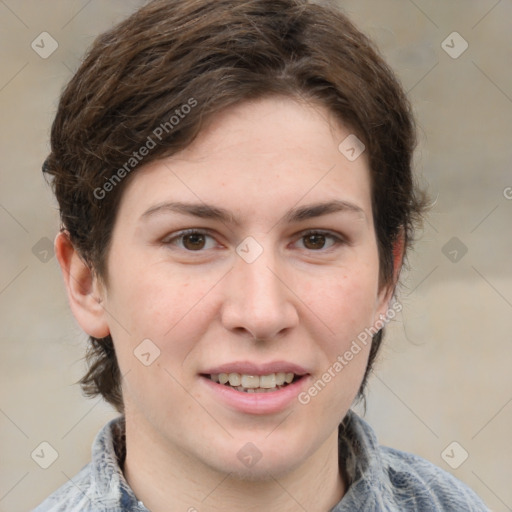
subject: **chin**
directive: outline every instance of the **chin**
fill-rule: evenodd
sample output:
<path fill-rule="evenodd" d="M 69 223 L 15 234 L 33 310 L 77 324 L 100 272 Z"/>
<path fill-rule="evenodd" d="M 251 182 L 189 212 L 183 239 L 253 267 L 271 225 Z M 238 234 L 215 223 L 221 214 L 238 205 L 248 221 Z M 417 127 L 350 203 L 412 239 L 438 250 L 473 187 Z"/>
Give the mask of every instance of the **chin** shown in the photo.
<path fill-rule="evenodd" d="M 243 481 L 259 481 L 263 482 L 281 478 L 298 467 L 305 462 L 310 452 L 316 448 L 312 446 L 307 446 L 307 443 L 276 436 L 274 440 L 265 439 L 264 435 L 256 440 L 254 436 L 248 435 L 231 442 L 229 447 L 217 447 L 207 454 L 209 460 L 202 460 L 213 469 L 221 473 L 230 474 L 232 478 Z M 224 454 L 220 458 L 219 454 Z"/>
<path fill-rule="evenodd" d="M 214 469 L 222 473 L 230 474 L 230 478 L 241 481 L 254 482 L 266 482 L 281 478 L 290 472 L 302 462 L 301 460 L 293 460 L 288 457 L 284 458 L 280 453 L 280 457 L 267 457 L 265 461 L 263 457 L 251 466 L 246 466 L 237 459 L 223 462 L 216 461 Z M 296 458 L 299 454 L 297 452 L 294 455 Z"/>

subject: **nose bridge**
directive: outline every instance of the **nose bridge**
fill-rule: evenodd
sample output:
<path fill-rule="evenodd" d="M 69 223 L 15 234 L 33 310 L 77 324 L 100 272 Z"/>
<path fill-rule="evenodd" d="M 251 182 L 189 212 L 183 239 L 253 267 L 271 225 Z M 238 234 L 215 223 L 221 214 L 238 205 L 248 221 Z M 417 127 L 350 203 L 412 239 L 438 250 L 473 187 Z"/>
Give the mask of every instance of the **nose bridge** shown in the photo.
<path fill-rule="evenodd" d="M 241 291 L 240 298 L 254 309 L 261 310 L 265 310 L 271 308 L 278 308 L 282 290 L 279 289 L 281 284 L 274 274 L 271 270 L 276 268 L 276 259 L 272 250 L 267 248 L 260 253 L 253 261 L 240 257 L 235 265 L 234 272 L 237 277 L 240 281 Z"/>
<path fill-rule="evenodd" d="M 270 251 L 267 251 L 267 255 L 259 257 L 256 261 L 249 263 L 242 261 L 238 262 L 238 267 L 242 280 L 245 284 L 244 291 L 244 295 L 255 305 L 269 306 L 281 296 L 280 283 L 275 274 L 271 269 L 275 269 L 275 258 L 269 256 Z"/>
<path fill-rule="evenodd" d="M 225 300 L 223 315 L 223 320 L 226 327 L 230 329 L 242 329 L 251 333 L 254 337 L 262 339 L 275 336 L 281 331 L 294 325 L 297 319 L 297 314 L 291 300 L 291 293 L 286 287 L 279 275 L 280 266 L 278 257 L 272 249 L 261 247 L 258 256 L 253 253 L 251 258 L 244 256 L 257 249 L 249 243 L 246 247 L 243 241 L 237 250 L 238 254 L 232 270 L 229 274 L 230 285 Z M 249 249 L 244 253 L 239 249 Z"/>

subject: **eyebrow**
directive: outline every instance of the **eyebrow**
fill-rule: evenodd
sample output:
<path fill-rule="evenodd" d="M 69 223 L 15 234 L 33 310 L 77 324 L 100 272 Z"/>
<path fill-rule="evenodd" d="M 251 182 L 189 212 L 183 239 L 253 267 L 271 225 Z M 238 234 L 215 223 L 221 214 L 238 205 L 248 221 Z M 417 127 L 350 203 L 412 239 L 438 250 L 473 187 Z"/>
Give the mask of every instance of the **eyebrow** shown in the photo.
<path fill-rule="evenodd" d="M 142 213 L 140 221 L 157 214 L 174 213 L 179 213 L 205 219 L 217 220 L 227 224 L 239 226 L 240 222 L 230 211 L 220 207 L 203 203 L 166 202 L 155 205 Z M 316 203 L 291 209 L 284 215 L 283 220 L 289 223 L 295 223 L 333 213 L 344 212 L 356 214 L 364 220 L 366 220 L 366 215 L 363 209 L 355 204 L 344 200 L 335 200 L 321 203 Z"/>

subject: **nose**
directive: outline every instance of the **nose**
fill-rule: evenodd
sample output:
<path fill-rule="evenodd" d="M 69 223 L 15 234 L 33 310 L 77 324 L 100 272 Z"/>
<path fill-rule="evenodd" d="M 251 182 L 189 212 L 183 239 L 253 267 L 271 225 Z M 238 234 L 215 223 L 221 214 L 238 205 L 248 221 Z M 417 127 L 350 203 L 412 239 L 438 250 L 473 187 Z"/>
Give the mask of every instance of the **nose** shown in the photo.
<path fill-rule="evenodd" d="M 293 300 L 295 296 L 286 281 L 286 275 L 282 267 L 277 265 L 277 261 L 270 251 L 265 250 L 256 260 L 250 263 L 237 256 L 234 266 L 227 276 L 227 284 L 225 290 L 225 296 L 221 312 L 222 325 L 227 329 L 257 340 L 270 340 L 282 335 L 298 324 L 298 312 Z"/>

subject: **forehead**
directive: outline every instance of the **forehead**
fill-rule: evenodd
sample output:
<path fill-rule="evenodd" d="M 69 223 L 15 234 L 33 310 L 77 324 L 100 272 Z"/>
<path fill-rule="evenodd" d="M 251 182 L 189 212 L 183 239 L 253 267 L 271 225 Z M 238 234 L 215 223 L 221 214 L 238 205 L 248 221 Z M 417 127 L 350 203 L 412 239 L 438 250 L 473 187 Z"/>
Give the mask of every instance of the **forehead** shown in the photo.
<path fill-rule="evenodd" d="M 175 160 L 186 159 L 198 161 L 217 157 L 222 158 L 240 158 L 242 155 L 236 153 L 236 147 L 247 150 L 245 157 L 254 157 L 264 160 L 274 159 L 275 164 L 285 155 L 288 160 L 306 158 L 310 164 L 312 159 L 323 165 L 334 149 L 337 156 L 340 137 L 350 135 L 350 130 L 341 124 L 327 108 L 317 103 L 308 103 L 284 96 L 271 96 L 260 99 L 236 104 L 216 114 L 208 121 L 195 141 L 178 155 Z"/>
<path fill-rule="evenodd" d="M 138 170 L 124 192 L 122 203 L 129 203 L 139 214 L 152 206 L 171 200 L 214 203 L 225 208 L 234 208 L 245 214 L 262 216 L 278 210 L 283 206 L 297 206 L 301 201 L 312 202 L 339 200 L 357 203 L 368 215 L 371 211 L 369 172 L 365 153 L 354 159 L 349 159 L 344 151 L 345 141 L 354 137 L 350 130 L 334 120 L 332 115 L 325 108 L 297 102 L 290 98 L 275 97 L 239 104 L 216 115 L 204 128 L 191 145 L 174 156 L 153 162 Z"/>

